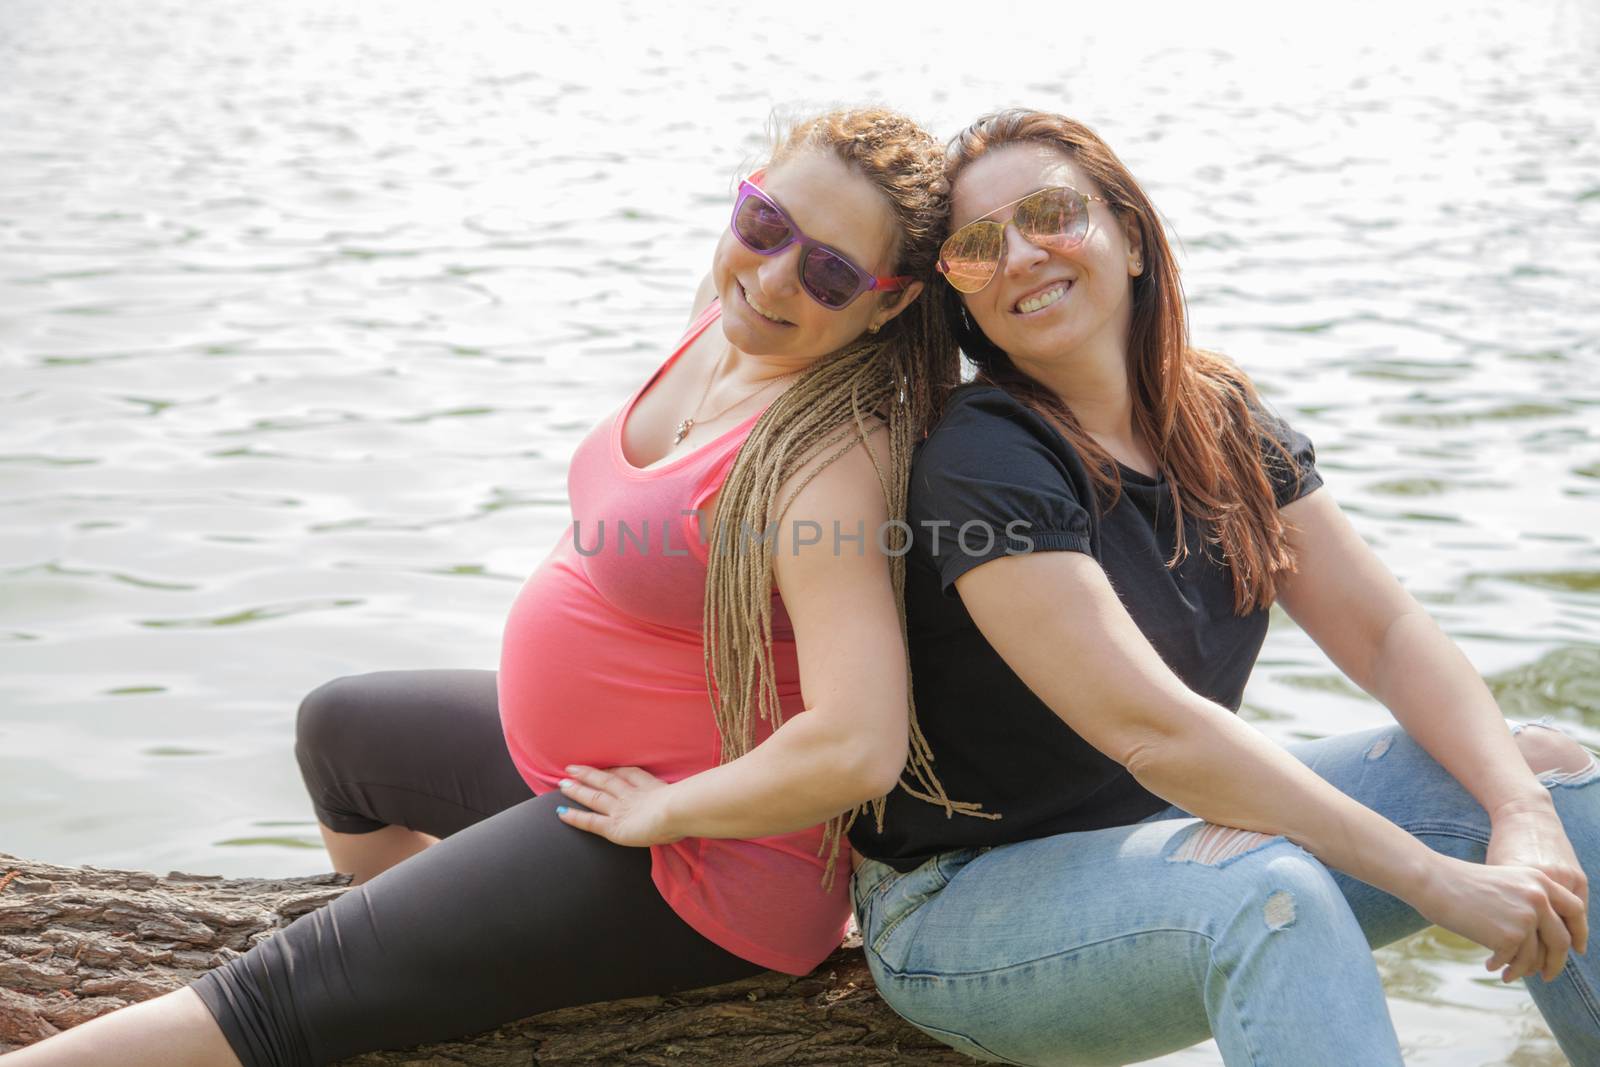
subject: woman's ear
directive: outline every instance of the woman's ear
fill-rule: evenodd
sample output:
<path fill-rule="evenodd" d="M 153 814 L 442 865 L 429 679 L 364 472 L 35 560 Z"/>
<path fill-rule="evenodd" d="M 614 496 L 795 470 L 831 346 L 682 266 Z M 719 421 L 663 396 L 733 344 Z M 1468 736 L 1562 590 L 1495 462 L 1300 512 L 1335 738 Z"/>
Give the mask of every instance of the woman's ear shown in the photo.
<path fill-rule="evenodd" d="M 1121 220 L 1128 245 L 1128 273 L 1135 278 L 1144 272 L 1144 260 L 1142 244 L 1142 234 L 1136 218 L 1130 215 Z"/>
<path fill-rule="evenodd" d="M 869 322 L 868 331 L 876 332 L 911 305 L 924 289 L 925 282 L 917 280 L 909 283 L 905 289 L 896 294 L 889 300 L 881 304 L 874 312 Z"/>

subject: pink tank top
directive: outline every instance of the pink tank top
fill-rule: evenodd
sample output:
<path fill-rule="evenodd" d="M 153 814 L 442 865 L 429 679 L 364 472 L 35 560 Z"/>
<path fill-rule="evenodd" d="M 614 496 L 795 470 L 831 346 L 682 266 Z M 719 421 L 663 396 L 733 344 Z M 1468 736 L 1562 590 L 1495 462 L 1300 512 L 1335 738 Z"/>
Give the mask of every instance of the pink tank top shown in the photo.
<path fill-rule="evenodd" d="M 633 467 L 623 455 L 621 428 L 639 398 L 721 313 L 716 300 L 694 321 L 669 360 L 615 413 L 598 424 L 579 445 L 569 468 L 568 489 L 574 523 L 518 593 L 505 626 L 498 682 L 501 720 L 511 759 L 535 794 L 553 791 L 567 764 L 635 765 L 673 782 L 712 767 L 719 762 L 720 742 L 707 689 L 701 642 L 707 556 L 697 509 L 720 487 L 760 413 L 679 458 L 649 470 Z M 673 911 L 711 941 L 753 963 L 792 974 L 807 974 L 840 945 L 848 915 L 849 850 L 843 847 L 833 889 L 822 888 L 821 828 L 750 840 L 694 838 L 651 848 L 653 881 Z M 773 591 L 773 651 L 777 686 L 785 719 L 804 711 L 792 624 Z M 771 735 L 770 724 L 757 721 L 757 741 Z"/>

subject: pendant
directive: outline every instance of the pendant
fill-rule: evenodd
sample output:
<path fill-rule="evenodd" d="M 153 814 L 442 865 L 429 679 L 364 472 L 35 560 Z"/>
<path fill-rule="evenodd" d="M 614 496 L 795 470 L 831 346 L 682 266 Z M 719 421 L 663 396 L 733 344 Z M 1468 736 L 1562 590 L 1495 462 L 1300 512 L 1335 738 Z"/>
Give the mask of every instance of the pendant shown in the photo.
<path fill-rule="evenodd" d="M 673 443 L 676 446 L 688 435 L 694 424 L 693 418 L 686 418 L 677 425 Z"/>

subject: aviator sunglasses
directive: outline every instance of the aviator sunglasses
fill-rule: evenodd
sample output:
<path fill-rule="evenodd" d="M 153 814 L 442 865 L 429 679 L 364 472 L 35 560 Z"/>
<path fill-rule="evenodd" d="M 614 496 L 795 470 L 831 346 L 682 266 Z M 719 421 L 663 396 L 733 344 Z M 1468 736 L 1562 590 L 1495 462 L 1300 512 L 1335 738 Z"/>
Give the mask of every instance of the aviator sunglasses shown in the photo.
<path fill-rule="evenodd" d="M 955 290 L 970 294 L 984 289 L 998 270 L 1005 253 L 1005 224 L 986 218 L 1014 205 L 1012 220 L 1020 235 L 1032 243 L 1047 250 L 1062 251 L 1075 247 L 1083 241 L 1088 229 L 1088 201 L 1093 200 L 1110 205 L 1110 200 L 1065 186 L 1044 188 L 999 207 L 952 233 L 941 246 L 937 269 Z"/>
<path fill-rule="evenodd" d="M 878 277 L 862 269 L 842 253 L 805 235 L 780 207 L 753 182 L 762 175 L 760 171 L 740 183 L 730 225 L 732 233 L 749 250 L 763 256 L 775 255 L 797 241 L 800 247 L 798 270 L 801 287 L 821 305 L 831 310 L 842 310 L 865 291 L 900 291 L 912 280 L 910 276 Z"/>

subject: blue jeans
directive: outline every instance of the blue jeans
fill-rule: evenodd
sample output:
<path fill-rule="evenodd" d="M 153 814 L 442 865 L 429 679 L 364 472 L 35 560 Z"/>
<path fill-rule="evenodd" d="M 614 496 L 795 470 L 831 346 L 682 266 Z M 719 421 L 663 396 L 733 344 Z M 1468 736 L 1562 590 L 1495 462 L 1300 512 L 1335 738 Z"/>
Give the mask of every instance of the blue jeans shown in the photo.
<path fill-rule="evenodd" d="M 1190 859 L 1202 821 L 1173 805 L 1136 824 L 943 853 L 906 874 L 869 859 L 854 873 L 851 889 L 869 966 L 885 1002 L 919 1029 L 980 1060 L 1021 1065 L 1119 1065 L 1156 1057 L 1215 1037 L 1227 1065 L 1397 1065 L 1403 1063 L 1372 950 L 1430 925 L 1411 905 L 1325 865 L 1281 835 L 1212 863 Z M 1482 863 L 1491 830 L 1486 812 L 1464 788 L 1397 725 L 1285 746 L 1329 783 L 1446 855 Z M 1525 985 L 1572 1064 L 1600 1064 L 1600 951 L 1570 952 L 1563 972 L 1550 984 L 1531 974 Z M 1591 886 L 1600 886 L 1600 764 L 1592 758 L 1585 770 L 1540 773 Z"/>

